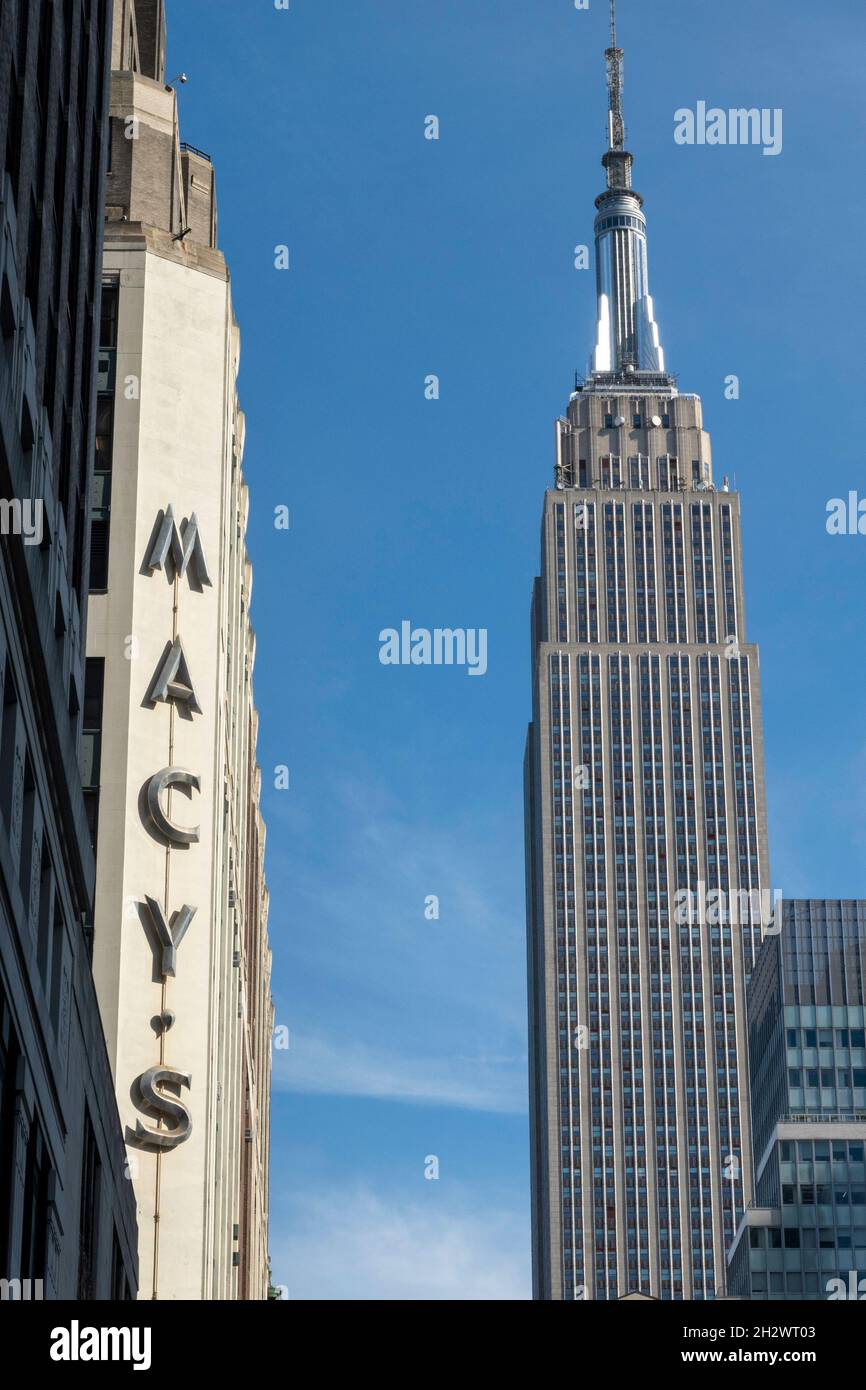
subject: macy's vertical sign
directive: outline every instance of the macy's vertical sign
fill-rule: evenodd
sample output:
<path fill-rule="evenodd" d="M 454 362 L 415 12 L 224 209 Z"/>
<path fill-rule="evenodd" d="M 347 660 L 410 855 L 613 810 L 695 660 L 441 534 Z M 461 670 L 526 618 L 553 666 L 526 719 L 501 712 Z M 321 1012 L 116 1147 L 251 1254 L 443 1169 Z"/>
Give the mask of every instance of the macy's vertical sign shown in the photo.
<path fill-rule="evenodd" d="M 148 1069 L 135 1081 L 136 1102 L 153 1123 L 136 1122 L 135 1136 L 140 1146 L 161 1151 L 172 1150 L 189 1138 L 193 1127 L 190 1112 L 179 1097 L 182 1090 L 191 1090 L 191 1074 L 164 1062 L 164 1038 L 176 1016 L 164 1006 L 158 1020 L 161 1040 L 159 1064 Z M 178 528 L 170 504 L 158 520 L 146 565 L 150 576 L 160 569 L 173 584 L 175 592 L 186 576 L 199 592 L 211 582 L 195 512 Z M 148 780 L 144 802 L 144 823 L 165 844 L 167 857 L 172 846 L 193 846 L 200 840 L 200 826 L 177 825 L 170 812 L 170 795 L 173 788 L 201 793 L 201 778 L 195 773 L 174 765 L 157 770 Z M 164 703 L 171 709 L 172 729 L 175 709 L 182 707 L 190 717 L 202 713 L 175 618 L 173 634 L 151 683 L 146 700 L 151 710 Z M 179 949 L 198 908 L 184 903 L 174 914 L 156 898 L 144 894 L 144 908 L 156 945 L 155 956 L 157 975 L 162 984 L 164 1001 L 167 980 L 176 976 Z"/>

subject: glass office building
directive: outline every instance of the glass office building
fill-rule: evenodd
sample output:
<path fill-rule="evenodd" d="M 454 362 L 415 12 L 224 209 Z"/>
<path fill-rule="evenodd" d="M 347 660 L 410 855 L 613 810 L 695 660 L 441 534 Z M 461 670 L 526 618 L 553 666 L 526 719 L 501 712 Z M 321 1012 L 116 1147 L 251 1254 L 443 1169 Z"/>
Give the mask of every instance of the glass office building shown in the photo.
<path fill-rule="evenodd" d="M 729 1256 L 729 1293 L 742 1298 L 804 1300 L 866 1298 L 866 901 L 793 900 L 784 905 L 781 935 L 765 939 L 749 988 L 750 1071 L 755 1159 L 755 1198 L 741 1222 Z"/>

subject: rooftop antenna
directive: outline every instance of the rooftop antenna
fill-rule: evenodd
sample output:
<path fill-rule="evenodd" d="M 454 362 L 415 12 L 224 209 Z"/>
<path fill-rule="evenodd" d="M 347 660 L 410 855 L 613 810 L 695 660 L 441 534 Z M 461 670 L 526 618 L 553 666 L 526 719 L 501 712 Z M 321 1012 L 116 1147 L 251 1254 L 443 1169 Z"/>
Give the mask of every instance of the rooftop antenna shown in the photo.
<path fill-rule="evenodd" d="M 609 150 L 621 152 L 624 148 L 624 127 L 622 93 L 623 87 L 623 52 L 617 47 L 615 0 L 610 0 L 610 12 L 611 46 L 606 52 L 609 99 Z"/>

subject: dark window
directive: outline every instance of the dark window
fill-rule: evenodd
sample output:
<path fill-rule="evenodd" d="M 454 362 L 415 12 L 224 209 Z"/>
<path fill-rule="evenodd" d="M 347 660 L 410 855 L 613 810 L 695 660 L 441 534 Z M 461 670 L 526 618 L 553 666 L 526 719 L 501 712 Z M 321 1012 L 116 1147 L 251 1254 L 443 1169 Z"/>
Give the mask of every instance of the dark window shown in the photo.
<path fill-rule="evenodd" d="M 79 1253 L 78 1300 L 92 1300 L 96 1298 L 96 1282 L 98 1247 L 100 1183 L 100 1164 L 98 1150 L 89 1113 L 85 1107 L 80 1213 L 79 1224 Z"/>
<path fill-rule="evenodd" d="M 42 238 L 41 214 L 35 198 L 31 195 L 28 229 L 28 244 L 25 275 L 25 293 L 30 303 L 32 315 L 35 323 L 37 317 L 38 294 Z M 52 324 L 53 330 L 56 338 L 56 324 Z M 49 329 L 49 344 L 51 334 Z"/>
<path fill-rule="evenodd" d="M 21 1266 L 21 1277 L 27 1279 L 45 1279 L 45 1268 L 47 1223 L 47 1199 L 49 1168 L 46 1146 L 38 1119 L 34 1119 L 31 1124 L 27 1147 L 23 1207 Z"/>
<path fill-rule="evenodd" d="M 116 284 L 107 283 L 102 285 L 100 332 L 99 344 L 100 348 L 116 348 L 117 342 L 118 296 L 118 288 Z"/>
<path fill-rule="evenodd" d="M 23 96 L 14 68 L 10 73 L 10 89 L 8 101 L 8 121 L 5 160 L 5 167 L 8 172 L 16 202 L 20 205 L 20 165 L 23 127 Z M 21 20 L 22 28 L 26 23 L 26 5 Z"/>
<path fill-rule="evenodd" d="M 53 921 L 51 936 L 50 993 L 50 1007 L 52 1023 L 56 1035 L 60 1026 L 61 1008 L 64 1002 L 63 973 L 65 928 L 60 900 L 55 897 Z"/>
<path fill-rule="evenodd" d="M 4 683 L 2 721 L 2 733 L 0 733 L 0 764 L 5 772 L 0 780 L 0 808 L 8 833 L 11 810 L 13 783 L 14 757 L 17 737 L 18 704 L 15 686 L 10 667 L 7 666 Z"/>
<path fill-rule="evenodd" d="M 91 518 L 90 555 L 90 573 L 89 584 L 91 591 L 104 591 L 108 585 L 108 556 L 114 408 L 113 395 L 102 393 L 97 398 L 96 433 Z"/>
<path fill-rule="evenodd" d="M 12 1026 L 11 1015 L 5 996 L 0 989 L 0 1271 L 9 1272 L 8 1252 L 11 1212 L 11 1201 L 15 1186 L 13 1178 L 15 1128 L 14 1124 L 16 1081 L 18 1054 L 17 1040 Z"/>
<path fill-rule="evenodd" d="M 131 1292 L 126 1272 L 119 1240 L 115 1229 L 113 1234 L 112 1249 L 112 1256 L 111 1295 L 112 1301 L 129 1301 L 131 1297 Z"/>
<path fill-rule="evenodd" d="M 80 757 L 81 773 L 92 846 L 95 852 L 97 839 L 100 774 L 101 766 L 101 740 L 104 674 L 104 660 L 99 657 L 86 660 L 81 753 Z"/>
<path fill-rule="evenodd" d="M 113 396 L 109 394 L 100 394 L 97 399 L 95 455 L 94 468 L 97 473 L 110 473 L 112 468 L 112 449 L 114 410 Z"/>
<path fill-rule="evenodd" d="M 19 869 L 19 885 L 24 905 L 25 918 L 29 912 L 30 902 L 34 826 L 35 822 L 36 795 L 35 784 L 30 756 L 25 751 L 25 761 Z"/>
<path fill-rule="evenodd" d="M 107 590 L 108 562 L 108 525 L 107 520 L 94 519 L 91 525 L 90 558 L 90 579 L 89 586 L 91 592 L 98 592 Z"/>

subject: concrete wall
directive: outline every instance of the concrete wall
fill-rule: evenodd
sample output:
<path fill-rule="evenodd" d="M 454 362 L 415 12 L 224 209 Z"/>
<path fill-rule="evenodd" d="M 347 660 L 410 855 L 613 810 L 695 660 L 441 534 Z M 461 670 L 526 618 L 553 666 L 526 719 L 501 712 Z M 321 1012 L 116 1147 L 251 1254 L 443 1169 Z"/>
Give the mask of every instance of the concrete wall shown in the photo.
<path fill-rule="evenodd" d="M 266 1120 L 269 1047 L 254 1076 L 250 1060 L 271 1028 L 264 886 L 258 862 L 256 901 L 244 903 L 248 804 L 257 801 L 251 715 L 252 641 L 247 618 L 249 579 L 243 545 L 247 504 L 241 469 L 243 423 L 234 396 L 239 346 L 224 264 L 217 254 L 152 233 L 108 231 L 104 272 L 119 279 L 120 295 L 108 592 L 91 598 L 89 656 L 105 658 L 105 670 L 94 965 L 123 1118 L 137 1169 L 143 1297 L 196 1298 L 246 1296 L 238 1281 L 234 1227 L 241 1224 L 241 1148 L 250 1147 L 255 1256 L 247 1296 L 263 1297 L 266 1272 Z M 160 1154 L 133 1139 L 137 1119 L 149 1123 L 135 1092 L 135 1079 L 164 1060 L 193 1077 L 180 1096 L 192 1116 L 192 1136 L 172 1151 Z M 156 526 L 171 505 L 179 526 L 195 512 L 212 583 L 146 568 Z M 154 773 L 175 764 L 201 776 L 201 794 L 172 791 L 163 798 L 167 813 L 180 824 L 200 824 L 200 841 L 185 847 L 165 843 L 143 813 L 142 790 Z M 178 951 L 176 977 L 162 981 L 145 895 L 157 898 L 170 914 L 192 905 L 197 913 Z M 181 637 L 201 713 L 191 714 L 176 701 L 150 703 L 147 693 L 175 635 Z M 254 914 L 253 949 L 257 954 L 257 1024 L 252 1035 L 250 985 L 254 965 L 243 950 L 244 914 Z M 177 1018 L 162 1037 L 149 1023 L 166 1008 Z M 250 1092 L 253 1120 L 245 1119 L 245 1093 Z M 157 1210 L 159 1214 L 159 1252 L 153 1244 Z"/>
<path fill-rule="evenodd" d="M 630 1219 L 646 1193 L 646 1231 L 633 1248 L 649 1256 L 643 1293 L 686 1298 L 723 1291 L 726 1247 L 752 1188 L 745 989 L 760 931 L 729 927 L 724 962 L 707 924 L 681 955 L 680 931 L 673 917 L 678 886 L 714 885 L 712 866 L 724 832 L 711 810 L 723 810 L 730 889 L 769 889 L 758 652 L 746 639 L 738 495 L 714 488 L 710 447 L 697 397 L 630 395 L 577 392 L 558 431 L 558 472 L 568 485 L 546 494 L 542 530 L 541 600 L 535 604 L 533 708 L 527 759 L 533 1159 L 535 1279 L 538 1297 L 604 1296 L 595 1277 L 595 1197 L 603 1191 L 604 1250 L 616 1254 L 619 1296 L 636 1289 L 628 1274 Z M 693 790 L 683 819 L 695 838 L 686 878 L 678 868 L 678 803 L 672 727 L 680 717 L 669 684 L 671 657 L 690 675 L 691 691 L 683 726 L 691 733 Z M 682 608 L 687 624 L 674 640 L 667 634 L 663 507 L 682 507 Z M 715 632 L 700 636 L 696 620 L 703 607 L 694 567 L 692 507 L 705 509 L 715 580 Z M 733 767 L 745 744 L 730 681 L 736 670 L 747 693 L 754 782 L 742 830 Z M 689 1196 L 699 1166 L 689 1161 L 689 1094 L 696 1094 L 709 1152 L 700 1202 Z M 692 1213 L 708 1214 L 712 1276 L 693 1282 L 690 1240 Z M 622 548 L 608 579 L 607 507 L 623 510 Z M 681 1289 L 660 1279 L 672 1271 L 672 1252 L 661 1245 L 675 1218 L 682 1245 Z M 638 551 L 634 528 L 635 507 L 652 516 L 654 562 Z M 729 626 L 724 591 L 723 521 L 730 522 L 730 570 L 736 615 Z M 591 587 L 583 578 L 584 536 L 594 540 L 594 558 L 585 564 L 596 580 L 597 629 L 588 621 Z M 703 658 L 718 672 L 719 704 L 702 702 L 699 675 Z M 612 1147 L 611 1180 L 604 1188 L 595 1173 L 600 1163 L 594 1125 Z M 658 663 L 659 699 L 643 700 L 640 660 Z M 680 484 L 658 486 L 657 459 L 677 458 Z M 647 457 L 651 474 L 642 489 L 628 477 L 628 458 Z M 637 619 L 648 603 L 659 619 L 657 631 L 640 636 Z M 583 1280 L 565 1281 L 580 1240 L 585 1261 Z M 712 757 L 704 752 L 702 714 L 712 708 Z M 603 460 L 622 459 L 622 486 L 613 486 Z M 571 790 L 571 775 L 589 766 L 590 790 Z M 580 674 L 597 662 L 599 688 L 589 694 Z M 686 1038 L 694 1039 L 700 1074 L 684 1063 Z M 739 1164 L 736 1184 L 723 1174 L 720 1152 Z M 593 731 L 589 743 L 581 729 L 581 710 L 591 706 Z M 724 1128 L 728 1114 L 739 1120 L 739 1139 L 732 1145 Z M 704 756 L 714 762 L 712 797 L 705 791 Z M 755 865 L 741 871 L 738 855 L 746 839 Z M 691 989 L 696 999 L 697 1034 L 684 1004 Z M 575 914 L 572 926 L 556 908 L 559 893 Z M 577 508 L 594 507 L 588 526 L 577 529 Z M 645 1155 L 637 1159 L 637 1123 L 645 1124 Z M 592 1097 L 607 1066 L 611 1093 Z M 656 1123 L 664 1125 L 663 1161 L 657 1160 Z M 622 620 L 621 630 L 610 630 L 608 600 Z M 588 1027 L 591 1046 L 576 1047 L 575 1032 Z M 654 752 L 647 772 L 642 742 L 646 735 Z M 670 1023 L 659 1018 L 664 995 L 669 994 Z M 739 657 L 730 661 L 729 637 L 737 637 Z M 610 1035 L 600 1041 L 596 1014 Z"/>

